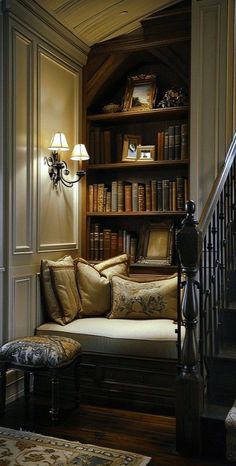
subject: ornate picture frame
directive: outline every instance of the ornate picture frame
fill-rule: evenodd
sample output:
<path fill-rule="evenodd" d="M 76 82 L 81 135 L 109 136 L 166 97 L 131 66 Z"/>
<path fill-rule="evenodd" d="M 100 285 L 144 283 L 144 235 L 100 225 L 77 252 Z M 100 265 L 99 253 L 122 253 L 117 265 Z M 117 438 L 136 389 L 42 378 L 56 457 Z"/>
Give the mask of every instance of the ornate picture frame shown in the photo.
<path fill-rule="evenodd" d="M 123 106 L 122 111 L 132 111 L 137 112 L 150 110 L 154 107 L 157 91 L 156 78 L 155 74 L 143 74 L 139 75 L 133 76 L 128 77 L 128 80 L 124 98 Z"/>
<path fill-rule="evenodd" d="M 164 222 L 162 223 L 151 223 L 143 225 L 143 227 L 140 232 L 140 245 L 138 253 L 138 262 L 141 263 L 153 265 L 171 265 L 172 261 L 173 244 L 174 226 L 169 222 Z"/>
<path fill-rule="evenodd" d="M 125 134 L 124 137 L 123 142 L 122 161 L 125 162 L 136 162 L 137 160 L 137 148 L 141 143 L 141 136 L 139 135 L 133 135 Z"/>
<path fill-rule="evenodd" d="M 145 145 L 147 146 L 138 145 L 137 148 L 137 161 L 141 161 L 145 162 L 154 161 L 155 159 L 155 145 Z"/>

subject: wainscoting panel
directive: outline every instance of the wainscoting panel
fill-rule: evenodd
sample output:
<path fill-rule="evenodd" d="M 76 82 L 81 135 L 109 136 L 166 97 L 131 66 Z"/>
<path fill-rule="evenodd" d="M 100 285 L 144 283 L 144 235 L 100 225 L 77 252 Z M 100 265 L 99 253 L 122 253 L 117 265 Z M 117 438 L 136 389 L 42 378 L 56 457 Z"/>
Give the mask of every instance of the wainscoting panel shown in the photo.
<path fill-rule="evenodd" d="M 199 216 L 208 196 L 219 168 L 223 162 L 226 154 L 226 124 L 225 115 L 227 107 L 226 97 L 227 87 L 227 15 L 228 3 L 232 0 L 203 0 L 199 1 L 193 0 L 192 20 L 192 67 L 191 74 L 192 78 L 191 87 L 191 146 L 190 151 L 191 157 L 190 198 L 196 202 Z"/>
<path fill-rule="evenodd" d="M 15 96 L 13 103 L 13 123 L 12 133 L 13 137 L 12 146 L 13 158 L 12 162 L 13 168 L 12 210 L 13 254 L 17 253 L 32 252 L 33 242 L 33 229 L 32 216 L 33 194 L 33 162 L 32 157 L 33 123 L 33 115 L 32 110 L 33 106 L 32 55 L 32 42 L 15 31 L 13 32 L 13 64 L 12 95 Z"/>
<path fill-rule="evenodd" d="M 70 162 L 70 155 L 78 137 L 79 125 L 78 119 L 79 115 L 78 98 L 80 81 L 79 80 L 79 70 L 72 69 L 66 64 L 45 50 L 39 49 L 38 58 L 38 64 L 39 74 L 38 79 L 38 115 L 39 129 L 38 140 L 39 144 L 38 151 L 39 186 L 38 195 L 38 251 L 49 251 L 65 249 L 74 249 L 78 247 L 78 207 L 77 200 L 79 184 L 69 188 L 65 187 L 61 184 L 56 190 L 53 186 L 48 174 L 48 168 L 44 160 L 45 156 L 51 155 L 48 147 L 55 132 L 61 132 L 65 133 L 70 150 L 61 153 L 61 158 L 67 162 L 68 166 L 72 173 L 71 178 L 78 169 L 77 163 Z"/>
<path fill-rule="evenodd" d="M 11 281 L 12 287 L 12 311 L 9 315 L 9 339 L 30 335 L 34 334 L 35 324 L 35 318 L 33 314 L 31 309 L 35 307 L 36 293 L 36 280 L 35 276 L 22 276 L 20 277 L 13 277 Z"/>

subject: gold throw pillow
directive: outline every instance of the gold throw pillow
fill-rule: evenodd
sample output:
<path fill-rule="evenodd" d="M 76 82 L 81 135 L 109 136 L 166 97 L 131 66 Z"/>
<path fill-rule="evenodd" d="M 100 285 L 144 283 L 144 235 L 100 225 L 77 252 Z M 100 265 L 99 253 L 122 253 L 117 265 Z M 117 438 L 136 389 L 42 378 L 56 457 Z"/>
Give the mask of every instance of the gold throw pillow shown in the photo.
<path fill-rule="evenodd" d="M 60 264 L 61 266 L 66 265 L 73 265 L 73 260 L 71 256 L 65 256 L 56 261 L 48 260 L 42 260 L 41 263 L 40 274 L 40 278 L 41 288 L 47 313 L 50 320 L 54 321 L 59 324 L 64 325 L 61 309 L 54 291 L 52 284 L 51 276 L 49 267 Z"/>
<path fill-rule="evenodd" d="M 80 309 L 80 300 L 76 282 L 75 274 L 74 265 L 63 266 L 61 265 L 57 265 L 53 266 L 50 266 L 50 270 L 52 279 L 52 283 L 54 291 L 59 303 L 62 315 L 62 319 L 64 324 L 66 324 L 78 317 L 78 313 Z"/>
<path fill-rule="evenodd" d="M 169 278 L 147 282 L 137 282 L 125 277 L 114 276 L 111 280 L 112 288 L 112 306 L 110 314 L 106 317 L 120 319 L 170 319 L 177 320 L 177 276 Z"/>
<path fill-rule="evenodd" d="M 86 260 L 80 258 L 76 259 L 76 270 L 77 284 L 79 291 L 81 302 L 81 309 L 79 313 L 81 317 L 106 315 L 110 311 L 111 303 L 111 293 L 110 278 L 115 274 L 128 274 L 128 256 L 124 254 L 91 266 Z"/>

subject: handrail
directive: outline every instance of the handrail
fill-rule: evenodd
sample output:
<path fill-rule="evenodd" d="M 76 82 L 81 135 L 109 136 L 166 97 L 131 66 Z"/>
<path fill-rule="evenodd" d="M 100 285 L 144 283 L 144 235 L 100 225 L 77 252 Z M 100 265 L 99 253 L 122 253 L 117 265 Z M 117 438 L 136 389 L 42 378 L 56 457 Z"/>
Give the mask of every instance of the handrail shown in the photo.
<path fill-rule="evenodd" d="M 218 201 L 228 175 L 234 160 L 236 149 L 236 133 L 235 133 L 224 163 L 219 172 L 214 182 L 213 186 L 209 195 L 206 203 L 201 214 L 198 227 L 204 237 L 207 232 L 207 229 L 211 220 L 216 204 Z"/>

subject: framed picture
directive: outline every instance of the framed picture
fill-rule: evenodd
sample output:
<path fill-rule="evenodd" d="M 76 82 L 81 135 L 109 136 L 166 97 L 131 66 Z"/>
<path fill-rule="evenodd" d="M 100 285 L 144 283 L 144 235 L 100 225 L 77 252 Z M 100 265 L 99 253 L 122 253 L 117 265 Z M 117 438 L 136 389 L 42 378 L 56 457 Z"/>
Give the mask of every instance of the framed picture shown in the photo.
<path fill-rule="evenodd" d="M 122 111 L 135 111 L 137 112 L 152 109 L 154 105 L 157 92 L 156 79 L 156 75 L 154 74 L 145 75 L 144 73 L 140 75 L 134 76 L 129 77 L 125 93 L 123 107 Z"/>
<path fill-rule="evenodd" d="M 137 161 L 146 161 L 144 162 L 150 161 L 154 161 L 155 159 L 155 145 L 151 145 L 147 146 L 138 145 L 137 148 Z"/>
<path fill-rule="evenodd" d="M 153 223 L 145 224 L 141 230 L 140 235 L 140 244 L 138 256 L 138 262 L 143 263 L 157 265 L 171 265 L 172 261 L 173 239 L 173 234 L 174 230 L 173 225 L 169 223 Z"/>
<path fill-rule="evenodd" d="M 124 137 L 123 144 L 122 161 L 128 161 L 126 162 L 132 161 L 136 161 L 137 159 L 137 148 L 141 143 L 141 136 L 137 135 L 129 135 L 125 134 Z"/>

